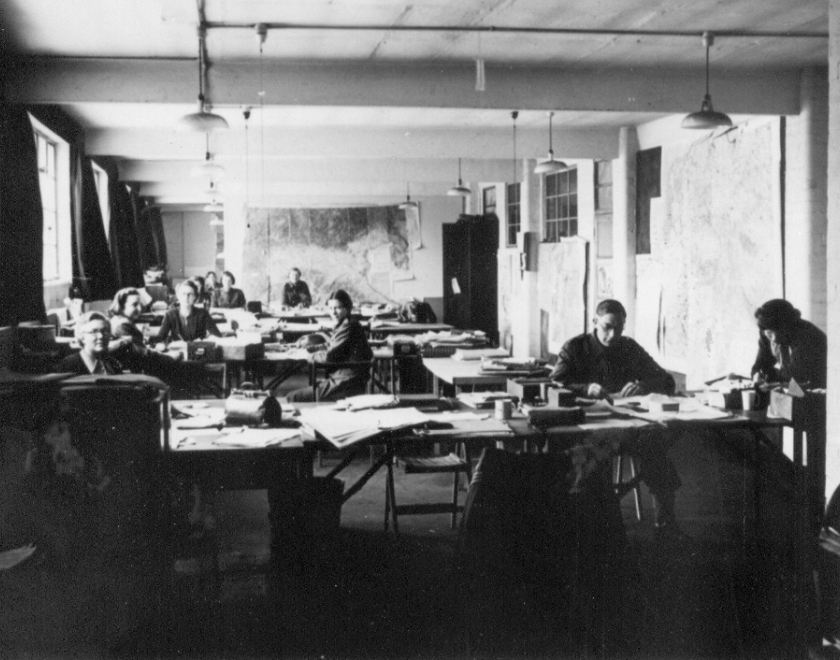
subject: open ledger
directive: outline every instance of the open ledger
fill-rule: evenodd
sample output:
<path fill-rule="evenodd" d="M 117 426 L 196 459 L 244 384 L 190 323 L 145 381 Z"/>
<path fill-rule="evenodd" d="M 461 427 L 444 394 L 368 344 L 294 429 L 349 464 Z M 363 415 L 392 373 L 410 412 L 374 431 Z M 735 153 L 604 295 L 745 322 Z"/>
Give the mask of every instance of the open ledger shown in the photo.
<path fill-rule="evenodd" d="M 368 409 L 352 411 L 345 410 L 313 408 L 301 410 L 299 420 L 302 424 L 327 440 L 338 448 L 344 448 L 373 437 L 383 432 L 423 425 L 430 421 L 430 416 L 414 408 L 400 408 Z"/>

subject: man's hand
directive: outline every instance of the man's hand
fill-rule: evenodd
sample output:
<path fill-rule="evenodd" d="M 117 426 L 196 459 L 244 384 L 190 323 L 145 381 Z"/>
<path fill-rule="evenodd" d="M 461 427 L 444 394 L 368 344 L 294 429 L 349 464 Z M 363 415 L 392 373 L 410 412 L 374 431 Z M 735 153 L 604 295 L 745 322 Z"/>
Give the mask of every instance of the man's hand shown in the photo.
<path fill-rule="evenodd" d="M 587 388 L 587 396 L 591 398 L 595 398 L 600 399 L 608 397 L 608 393 L 604 387 L 597 383 L 590 383 Z"/>
<path fill-rule="evenodd" d="M 641 395 L 645 393 L 643 386 L 637 381 L 633 381 L 626 384 L 621 391 L 621 397 L 623 398 L 637 395 Z"/>

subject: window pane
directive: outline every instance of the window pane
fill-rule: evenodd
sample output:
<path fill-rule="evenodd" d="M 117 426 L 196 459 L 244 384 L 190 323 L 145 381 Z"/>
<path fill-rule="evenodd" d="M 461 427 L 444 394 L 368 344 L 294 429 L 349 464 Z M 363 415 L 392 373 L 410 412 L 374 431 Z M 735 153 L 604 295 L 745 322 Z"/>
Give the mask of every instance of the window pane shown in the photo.
<path fill-rule="evenodd" d="M 568 186 L 569 192 L 576 193 L 577 191 L 577 170 L 578 169 L 574 168 L 568 171 Z"/>
<path fill-rule="evenodd" d="M 568 172 L 561 172 L 557 174 L 559 178 L 558 183 L 558 194 L 566 194 L 568 191 Z"/>
<path fill-rule="evenodd" d="M 545 177 L 546 185 L 546 195 L 548 196 L 557 195 L 557 174 L 552 174 Z"/>
<path fill-rule="evenodd" d="M 612 181 L 612 165 L 611 161 L 597 161 L 596 166 L 597 185 L 601 186 L 606 185 L 611 185 Z"/>
<path fill-rule="evenodd" d="M 578 232 L 578 224 L 577 220 L 570 220 L 568 224 L 569 225 L 568 236 L 576 236 Z"/>
<path fill-rule="evenodd" d="M 549 198 L 546 202 L 546 219 L 551 220 L 557 218 L 557 198 Z"/>
<path fill-rule="evenodd" d="M 578 215 L 577 210 L 577 194 L 572 194 L 569 198 L 569 204 L 568 217 L 573 218 L 577 218 Z"/>

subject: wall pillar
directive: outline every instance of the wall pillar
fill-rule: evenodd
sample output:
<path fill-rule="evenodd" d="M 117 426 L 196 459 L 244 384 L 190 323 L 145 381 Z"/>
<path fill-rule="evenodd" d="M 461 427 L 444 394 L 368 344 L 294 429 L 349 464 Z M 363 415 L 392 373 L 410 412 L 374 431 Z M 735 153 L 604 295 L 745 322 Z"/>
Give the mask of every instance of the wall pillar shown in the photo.
<path fill-rule="evenodd" d="M 840 254 L 840 0 L 829 0 L 829 84 L 827 218 L 827 254 L 835 255 Z M 837 331 L 840 326 L 840 259 L 832 258 L 827 262 L 827 327 L 832 330 L 828 333 L 827 431 L 827 465 L 826 494 L 829 498 L 840 483 L 840 335 Z"/>
<path fill-rule="evenodd" d="M 540 356 L 540 312 L 538 290 L 538 272 L 520 271 L 521 283 L 520 290 L 522 294 L 515 308 L 518 312 L 512 322 L 512 330 L 514 338 L 514 355 L 518 357 Z M 533 159 L 522 160 L 520 207 L 521 232 L 535 232 L 541 237 L 542 214 L 541 193 L 541 177 L 533 173 L 537 161 Z"/>
<path fill-rule="evenodd" d="M 801 83 L 801 114 L 787 118 L 786 142 L 787 146 L 785 177 L 785 297 L 801 310 L 803 317 L 826 329 L 826 245 L 828 103 L 826 70 L 810 68 L 803 71 Z"/>
<path fill-rule="evenodd" d="M 636 193 L 636 153 L 638 149 L 638 140 L 635 128 L 621 127 L 619 135 L 618 157 L 613 162 L 613 297 L 623 303 L 628 315 L 626 329 L 627 334 L 633 335 L 635 326 L 636 271 L 635 257 L 636 253 L 636 222 L 635 215 Z"/>

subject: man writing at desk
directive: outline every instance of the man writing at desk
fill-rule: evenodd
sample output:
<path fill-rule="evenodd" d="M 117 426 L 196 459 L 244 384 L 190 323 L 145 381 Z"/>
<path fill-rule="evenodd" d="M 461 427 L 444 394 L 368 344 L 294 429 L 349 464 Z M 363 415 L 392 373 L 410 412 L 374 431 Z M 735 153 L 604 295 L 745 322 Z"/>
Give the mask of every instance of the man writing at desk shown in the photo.
<path fill-rule="evenodd" d="M 560 352 L 557 363 L 551 374 L 552 379 L 582 397 L 610 400 L 612 396 L 624 397 L 651 393 L 674 394 L 675 380 L 632 338 L 622 336 L 626 320 L 626 311 L 619 301 L 608 299 L 597 305 L 593 331 L 573 338 L 566 342 Z M 657 511 L 656 528 L 663 532 L 677 532 L 674 508 L 675 492 L 682 482 L 667 454 L 673 440 L 664 433 L 647 434 L 638 445 L 636 453 L 639 460 L 642 477 L 653 495 Z"/>

